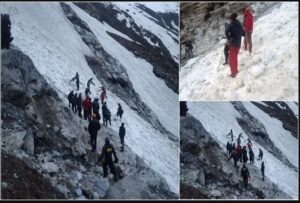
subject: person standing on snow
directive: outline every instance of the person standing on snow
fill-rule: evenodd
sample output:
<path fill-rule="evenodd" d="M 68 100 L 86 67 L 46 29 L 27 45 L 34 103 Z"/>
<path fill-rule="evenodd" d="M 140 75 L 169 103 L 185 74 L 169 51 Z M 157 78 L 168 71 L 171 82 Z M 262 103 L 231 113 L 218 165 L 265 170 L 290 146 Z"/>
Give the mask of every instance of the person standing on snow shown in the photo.
<path fill-rule="evenodd" d="M 246 146 L 243 146 L 242 153 L 243 163 L 247 163 L 248 159 Z"/>
<path fill-rule="evenodd" d="M 92 104 L 90 103 L 90 99 L 87 95 L 86 97 L 82 103 L 83 108 L 84 112 L 84 118 L 85 120 L 89 119 L 90 121 L 89 117 L 89 113 L 90 115 L 89 110 Z"/>
<path fill-rule="evenodd" d="M 250 164 L 254 164 L 254 154 L 252 148 L 249 149 L 249 150 Z"/>
<path fill-rule="evenodd" d="M 247 188 L 248 186 L 248 179 L 250 178 L 250 174 L 248 169 L 244 163 L 243 166 L 241 169 L 241 175 L 243 179 L 244 187 Z"/>
<path fill-rule="evenodd" d="M 77 94 L 76 92 L 74 96 L 73 94 L 72 101 L 71 105 L 72 103 L 72 109 L 74 113 L 77 113 Z"/>
<path fill-rule="evenodd" d="M 186 101 L 180 101 L 180 116 L 184 116 L 185 117 L 188 110 L 187 103 Z"/>
<path fill-rule="evenodd" d="M 264 178 L 265 174 L 264 176 L 265 166 L 263 161 L 261 165 L 262 181 L 264 181 Z"/>
<path fill-rule="evenodd" d="M 243 138 L 242 134 L 241 132 L 238 136 L 237 141 L 238 145 L 242 144 L 241 143 L 241 136 Z"/>
<path fill-rule="evenodd" d="M 78 115 L 81 119 L 82 117 L 82 97 L 80 92 L 77 98 L 77 107 Z"/>
<path fill-rule="evenodd" d="M 126 132 L 126 130 L 124 126 L 124 123 L 122 123 L 119 129 L 119 134 L 120 140 L 122 147 L 121 146 L 121 151 L 124 151 L 124 139 Z"/>
<path fill-rule="evenodd" d="M 117 181 L 117 178 L 114 163 L 118 163 L 118 158 L 115 151 L 113 146 L 110 143 L 109 138 L 105 138 L 105 145 L 103 146 L 101 154 L 98 160 L 101 162 L 102 162 L 103 172 L 103 177 L 107 177 L 108 173 L 107 168 L 108 166 L 110 168 L 110 172 L 114 175 L 114 180 Z M 113 163 L 112 155 L 114 155 L 114 161 Z"/>
<path fill-rule="evenodd" d="M 118 117 L 119 115 L 120 119 L 122 119 L 123 111 L 122 107 L 120 103 L 118 103 L 117 116 Z"/>
<path fill-rule="evenodd" d="M 252 52 L 252 41 L 253 23 L 254 19 L 252 13 L 251 14 L 251 9 L 250 7 L 246 7 L 244 10 L 244 29 L 245 33 L 244 42 L 244 47 L 246 51 L 248 47 L 249 49 L 250 55 Z"/>
<path fill-rule="evenodd" d="M 70 107 L 72 107 L 70 105 L 72 104 L 72 100 L 74 95 L 74 91 L 72 90 L 68 95 L 69 108 Z"/>
<path fill-rule="evenodd" d="M 105 123 L 105 119 L 107 108 L 106 103 L 105 101 L 102 105 L 102 109 L 103 121 L 103 125 Z"/>
<path fill-rule="evenodd" d="M 263 152 L 260 148 L 259 150 L 259 153 L 257 161 L 258 160 L 262 160 L 263 156 Z"/>
<path fill-rule="evenodd" d="M 100 131 L 101 126 L 99 122 L 96 117 L 96 114 L 93 114 L 92 116 L 92 120 L 90 121 L 88 126 L 88 130 L 90 134 L 90 138 L 91 142 L 92 152 L 96 152 L 97 138 L 97 134 L 99 129 Z"/>
<path fill-rule="evenodd" d="M 228 155 L 230 155 L 232 148 L 231 143 L 227 142 L 226 147 Z"/>
<path fill-rule="evenodd" d="M 238 15 L 236 13 L 232 13 L 230 17 L 231 21 L 227 30 L 226 31 L 226 36 L 229 41 L 229 63 L 231 71 L 231 75 L 230 76 L 234 78 L 237 75 L 238 71 L 238 56 L 239 50 L 241 46 L 241 37 L 245 35 L 243 28 L 243 27 L 240 22 L 237 18 Z"/>
<path fill-rule="evenodd" d="M 79 89 L 79 85 L 80 81 L 79 80 L 79 75 L 77 71 L 75 77 L 70 80 L 72 81 L 76 80 L 77 92 Z"/>
<path fill-rule="evenodd" d="M 101 88 L 102 92 L 101 93 L 100 98 L 102 105 L 104 101 L 106 98 L 107 100 L 106 90 L 104 86 L 102 87 Z"/>
<path fill-rule="evenodd" d="M 231 136 L 231 142 L 233 142 L 233 133 L 232 128 L 229 133 L 228 132 L 227 136 Z"/>
<path fill-rule="evenodd" d="M 239 159 L 238 155 L 236 151 L 236 150 L 233 149 L 230 156 L 227 161 L 231 161 L 229 160 L 233 158 L 234 162 L 234 166 L 236 167 L 238 173 L 238 167 L 237 163 Z"/>
<path fill-rule="evenodd" d="M 98 100 L 98 98 L 95 98 L 92 104 L 93 113 L 96 114 L 96 117 L 99 121 L 101 117 L 100 118 L 100 113 L 99 112 L 100 106 Z"/>

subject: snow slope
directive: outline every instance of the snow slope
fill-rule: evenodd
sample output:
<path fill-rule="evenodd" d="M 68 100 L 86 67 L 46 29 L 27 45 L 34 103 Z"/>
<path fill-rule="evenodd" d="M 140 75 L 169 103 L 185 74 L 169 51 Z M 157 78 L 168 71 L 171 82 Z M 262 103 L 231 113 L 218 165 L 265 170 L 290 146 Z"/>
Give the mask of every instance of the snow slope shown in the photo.
<path fill-rule="evenodd" d="M 58 3 L 1 3 L 3 12 L 10 14 L 12 23 L 12 34 L 14 38 L 13 44 L 26 54 L 30 56 L 38 70 L 45 78 L 59 93 L 59 95 L 67 105 L 67 100 L 65 96 L 71 89 L 75 89 L 75 84 L 68 81 L 78 72 L 80 76 L 80 80 L 84 82 L 78 92 L 84 93 L 85 83 L 90 77 L 94 78 L 95 87 L 91 85 L 92 98 L 97 96 L 96 91 L 101 85 L 86 63 L 84 55 L 91 55 L 89 48 L 83 43 L 80 37 L 74 29 L 72 24 L 66 19 Z M 112 116 L 116 115 L 117 107 L 117 103 L 121 103 L 125 113 L 123 120 L 127 131 L 125 141 L 130 148 L 141 157 L 153 169 L 161 174 L 166 180 L 172 191 L 179 193 L 179 169 L 178 144 L 169 140 L 167 136 L 157 131 L 147 122 L 140 117 L 118 97 L 108 91 L 108 106 L 112 111 Z M 156 107 L 156 113 L 160 107 L 161 119 L 165 118 L 163 113 L 166 112 L 172 117 L 171 113 L 167 111 L 166 103 L 177 107 L 177 99 L 175 94 L 165 96 L 172 91 L 165 86 L 163 81 L 154 77 L 153 72 L 149 77 L 150 71 L 146 70 L 151 67 L 137 59 L 132 65 L 136 65 L 143 66 L 145 73 L 139 73 L 141 85 L 145 88 L 151 88 L 148 92 L 152 93 L 152 89 L 160 89 L 163 93 L 157 96 L 155 101 L 150 100 L 154 105 L 156 101 L 161 105 Z M 118 45 L 114 50 L 114 56 L 124 57 L 127 61 L 134 60 L 124 49 Z M 104 42 L 103 46 L 107 49 L 107 44 L 116 45 L 115 41 L 105 35 L 101 36 L 96 30 L 95 34 L 101 39 L 100 43 Z M 112 129 L 118 132 L 121 121 L 112 121 Z M 104 24 L 93 22 L 102 28 L 118 34 L 116 31 Z M 146 104 L 149 98 L 137 89 L 143 100 Z M 177 136 L 178 123 L 176 122 L 176 130 L 167 125 Z M 130 78 L 136 87 L 135 79 Z M 95 28 L 91 26 L 91 30 L 95 31 Z M 174 116 L 173 121 L 177 121 L 176 117 Z M 164 126 L 167 122 L 161 122 Z M 79 14 L 84 16 L 84 12 Z M 112 49 L 108 49 L 109 54 Z M 149 80 L 154 80 L 154 82 L 148 81 Z"/>
<path fill-rule="evenodd" d="M 270 138 L 279 149 L 287 158 L 294 166 L 298 167 L 298 140 L 294 137 L 292 136 L 290 132 L 284 129 L 282 125 L 282 122 L 276 119 L 271 117 L 266 113 L 261 110 L 253 104 L 250 102 L 245 102 L 244 105 L 250 114 L 256 118 L 265 126 L 266 130 L 270 137 Z"/>
<path fill-rule="evenodd" d="M 232 128 L 235 137 L 233 138 L 237 139 L 238 134 L 243 131 L 243 137 L 240 145 L 246 145 L 248 137 L 243 130 L 239 125 L 236 119 L 237 117 L 241 117 L 237 111 L 236 111 L 231 103 L 227 102 L 188 102 L 189 113 L 191 114 L 197 119 L 201 122 L 204 127 L 223 147 L 225 153 L 226 151 L 226 143 L 232 139 L 226 136 Z M 285 192 L 293 198 L 298 198 L 298 173 L 285 165 L 270 153 L 264 149 L 265 148 L 252 140 L 253 150 L 256 157 L 258 156 L 259 148 L 263 150 L 264 154 L 263 159 L 265 163 L 265 175 L 273 182 L 278 185 L 281 190 Z M 279 145 L 278 140 L 276 140 L 276 136 L 272 136 L 271 140 L 272 139 L 277 147 L 281 149 Z M 273 129 L 279 129 L 281 125 L 277 123 L 273 123 Z M 255 161 L 254 165 L 260 168 L 261 161 Z M 295 148 L 298 152 L 298 147 L 294 144 L 289 148 Z M 298 153 L 295 153 L 293 157 L 298 160 Z M 286 135 L 289 136 L 285 139 L 290 139 L 289 134 Z M 244 104 L 248 106 L 246 102 Z M 283 151 L 285 153 L 289 152 Z"/>
<path fill-rule="evenodd" d="M 135 22 L 138 26 L 142 26 L 144 30 L 145 29 L 154 34 L 163 42 L 166 47 L 170 52 L 173 58 L 176 62 L 180 62 L 178 61 L 179 55 L 179 45 L 172 38 L 178 39 L 178 36 L 174 35 L 175 34 L 171 32 L 150 20 L 152 17 L 137 7 L 137 5 L 133 3 L 117 2 L 112 3 L 117 6 L 120 9 L 127 12 L 133 17 Z M 148 2 L 146 3 L 142 3 L 146 6 L 150 6 L 148 7 L 154 9 L 158 8 L 158 10 L 154 10 L 154 11 L 159 12 L 166 12 L 170 11 L 174 12 L 178 12 L 178 8 L 176 9 L 178 3 L 174 2 L 170 3 L 164 2 Z"/>
<path fill-rule="evenodd" d="M 115 30 L 105 23 L 101 23 L 96 19 L 92 17 L 78 7 L 71 3 L 69 4 L 79 17 L 87 23 L 102 45 L 105 50 L 111 55 L 115 58 L 117 58 L 120 62 L 126 69 L 134 88 L 141 97 L 141 98 L 157 115 L 159 120 L 166 128 L 168 130 L 177 136 L 178 134 L 178 121 L 177 123 L 179 113 L 177 108 L 178 104 L 178 95 L 165 85 L 165 82 L 161 79 L 155 76 L 153 72 L 153 67 L 145 60 L 140 58 L 136 58 L 133 53 L 132 53 L 112 38 L 106 31 L 110 31 Z"/>
<path fill-rule="evenodd" d="M 227 65 L 223 67 L 224 57 L 223 51 L 225 40 L 223 40 L 216 45 L 217 48 L 205 54 L 192 59 L 183 67 L 181 67 L 180 76 L 180 85 L 179 89 L 180 95 L 180 100 L 276 100 L 291 100 L 298 101 L 298 51 L 298 17 L 298 2 L 286 2 L 277 7 L 271 8 L 266 15 L 264 15 L 254 22 L 254 31 L 252 36 L 253 46 L 253 51 L 252 56 L 242 48 L 238 57 L 239 63 L 238 68 L 239 72 L 235 79 L 229 77 L 231 68 Z"/>

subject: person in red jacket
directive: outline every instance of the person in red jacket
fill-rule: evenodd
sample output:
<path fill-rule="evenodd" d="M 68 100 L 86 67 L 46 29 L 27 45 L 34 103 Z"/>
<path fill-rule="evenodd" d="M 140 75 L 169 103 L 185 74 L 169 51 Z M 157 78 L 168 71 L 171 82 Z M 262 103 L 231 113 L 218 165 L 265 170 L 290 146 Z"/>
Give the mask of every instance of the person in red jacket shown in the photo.
<path fill-rule="evenodd" d="M 85 120 L 89 119 L 90 121 L 90 110 L 91 104 L 90 100 L 88 96 L 87 95 L 85 99 L 82 103 L 82 104 L 84 112 L 84 118 Z"/>
<path fill-rule="evenodd" d="M 250 55 L 252 52 L 252 41 L 253 23 L 254 19 L 252 14 L 250 10 L 250 7 L 248 7 L 244 9 L 244 32 L 245 30 L 244 45 L 246 51 L 248 47 L 249 49 Z"/>
<path fill-rule="evenodd" d="M 236 148 L 236 151 L 239 159 L 242 163 L 242 150 L 240 145 L 239 144 Z"/>

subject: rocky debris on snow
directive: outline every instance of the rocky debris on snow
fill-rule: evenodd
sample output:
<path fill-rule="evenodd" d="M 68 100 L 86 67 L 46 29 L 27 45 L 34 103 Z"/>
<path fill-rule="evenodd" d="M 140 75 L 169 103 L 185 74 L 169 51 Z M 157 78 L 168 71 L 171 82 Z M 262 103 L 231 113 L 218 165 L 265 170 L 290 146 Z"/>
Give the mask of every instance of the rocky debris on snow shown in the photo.
<path fill-rule="evenodd" d="M 262 184 L 260 169 L 255 166 L 256 165 L 247 164 L 251 177 L 248 189 L 244 191 L 240 175 L 240 171 L 237 172 L 232 160 L 228 162 L 227 159 L 229 158 L 224 147 L 224 150 L 221 147 L 206 130 L 200 122 L 188 114 L 188 116 L 180 118 L 180 139 L 181 151 L 180 155 L 181 169 L 180 181 L 181 189 L 181 198 L 222 199 L 255 199 L 264 198 L 281 199 L 290 198 L 287 194 L 283 192 L 265 177 L 265 180 Z M 241 166 L 240 161 L 237 165 Z"/>

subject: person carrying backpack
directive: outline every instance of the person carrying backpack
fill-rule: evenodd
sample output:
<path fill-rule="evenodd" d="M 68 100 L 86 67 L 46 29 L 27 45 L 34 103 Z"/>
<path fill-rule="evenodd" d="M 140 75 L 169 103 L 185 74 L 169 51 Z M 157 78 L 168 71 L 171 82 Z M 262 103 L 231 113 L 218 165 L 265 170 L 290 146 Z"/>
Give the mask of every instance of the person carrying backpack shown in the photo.
<path fill-rule="evenodd" d="M 84 118 L 85 120 L 89 119 L 89 115 L 90 113 L 89 111 L 92 104 L 90 102 L 90 98 L 87 96 L 82 103 L 84 114 Z"/>
<path fill-rule="evenodd" d="M 111 168 L 110 169 L 110 171 L 114 176 L 114 180 L 117 181 L 117 178 L 114 163 L 118 163 L 118 159 L 119 160 L 114 149 L 113 145 L 111 144 L 110 143 L 109 138 L 105 138 L 105 144 L 102 149 L 102 151 L 99 157 L 98 161 L 102 162 L 103 172 L 103 177 L 107 177 L 108 175 L 107 167 Z M 112 155 L 114 156 L 114 160 L 113 162 Z"/>
<path fill-rule="evenodd" d="M 259 153 L 257 161 L 258 160 L 262 160 L 263 156 L 263 152 L 260 148 L 259 150 Z"/>
<path fill-rule="evenodd" d="M 241 169 L 241 176 L 243 179 L 244 187 L 247 188 L 248 186 L 248 179 L 250 178 L 250 174 L 248 169 L 244 163 L 243 166 Z"/>
<path fill-rule="evenodd" d="M 226 36 L 229 41 L 229 63 L 231 71 L 231 75 L 230 76 L 234 78 L 237 75 L 238 71 L 238 56 L 239 50 L 241 46 L 241 37 L 245 35 L 243 27 L 240 22 L 237 18 L 238 14 L 234 13 L 230 15 L 231 22 L 227 30 L 226 31 Z"/>

